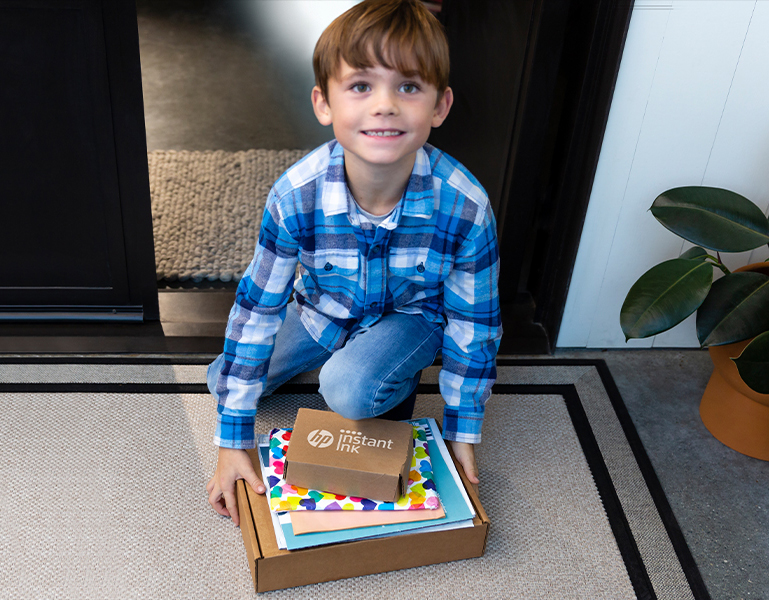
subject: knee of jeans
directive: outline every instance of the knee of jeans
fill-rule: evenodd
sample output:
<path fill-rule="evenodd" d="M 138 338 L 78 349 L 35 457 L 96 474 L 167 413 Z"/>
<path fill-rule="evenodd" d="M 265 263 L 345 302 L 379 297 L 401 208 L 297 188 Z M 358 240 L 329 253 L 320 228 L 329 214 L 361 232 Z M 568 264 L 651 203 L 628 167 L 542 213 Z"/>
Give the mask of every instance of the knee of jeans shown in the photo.
<path fill-rule="evenodd" d="M 348 373 L 341 376 L 321 370 L 319 377 L 320 392 L 328 406 L 335 412 L 348 419 L 359 420 L 372 417 L 373 400 L 371 387 L 364 382 L 360 378 Z"/>

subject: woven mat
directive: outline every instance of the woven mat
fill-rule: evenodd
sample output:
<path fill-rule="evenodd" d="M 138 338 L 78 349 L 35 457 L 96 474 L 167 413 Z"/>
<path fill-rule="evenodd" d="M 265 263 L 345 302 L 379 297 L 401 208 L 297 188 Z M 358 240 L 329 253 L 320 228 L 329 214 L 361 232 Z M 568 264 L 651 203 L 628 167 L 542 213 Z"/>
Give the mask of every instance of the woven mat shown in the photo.
<path fill-rule="evenodd" d="M 237 152 L 213 151 L 152 151 L 148 156 L 157 278 L 172 281 L 236 281 L 241 278 L 253 255 L 267 195 L 275 180 L 290 166 L 306 154 L 306 150 L 250 150 Z"/>
<path fill-rule="evenodd" d="M 216 463 L 212 441 L 215 408 L 205 389 L 205 360 L 149 358 L 115 359 L 41 358 L 16 359 L 0 357 L 0 479 L 0 562 L 3 574 L 2 597 L 18 599 L 57 598 L 252 598 L 254 593 L 240 534 L 230 521 L 215 514 L 207 504 L 204 486 Z M 270 593 L 269 598 L 442 599 L 449 598 L 596 599 L 655 598 L 668 600 L 709 597 L 603 361 L 502 361 L 494 395 L 488 405 L 483 444 L 478 448 L 482 501 L 492 523 L 486 553 L 482 558 L 320 584 Z M 312 372 L 261 403 L 256 429 L 291 425 L 298 407 L 323 408 L 322 398 L 317 393 L 297 393 L 318 380 Z M 424 371 L 414 416 L 441 417 L 443 403 L 437 392 L 437 366 Z"/>

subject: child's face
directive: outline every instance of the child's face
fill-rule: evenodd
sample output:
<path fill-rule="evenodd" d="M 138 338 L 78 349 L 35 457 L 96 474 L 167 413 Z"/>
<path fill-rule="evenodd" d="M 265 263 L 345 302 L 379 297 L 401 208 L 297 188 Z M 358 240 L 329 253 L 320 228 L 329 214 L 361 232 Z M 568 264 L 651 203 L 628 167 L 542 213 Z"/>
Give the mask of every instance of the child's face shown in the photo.
<path fill-rule="evenodd" d="M 332 125 L 335 137 L 345 150 L 345 160 L 349 169 L 352 161 L 371 169 L 402 166 L 411 170 L 417 150 L 427 141 L 431 128 L 439 126 L 447 116 L 453 99 L 451 91 L 448 87 L 439 100 L 437 89 L 417 76 L 405 76 L 399 72 L 379 65 L 359 71 L 342 60 L 337 76 L 328 81 L 328 98 L 324 98 L 319 88 L 314 87 L 312 97 L 316 116 L 323 125 Z"/>

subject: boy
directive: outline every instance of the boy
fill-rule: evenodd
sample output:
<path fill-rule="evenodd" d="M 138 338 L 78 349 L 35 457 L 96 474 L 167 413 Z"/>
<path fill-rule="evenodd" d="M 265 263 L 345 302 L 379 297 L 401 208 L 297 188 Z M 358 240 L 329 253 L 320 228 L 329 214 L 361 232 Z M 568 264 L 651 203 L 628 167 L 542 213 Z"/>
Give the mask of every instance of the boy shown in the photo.
<path fill-rule="evenodd" d="M 207 485 L 210 505 L 239 525 L 234 482 L 242 477 L 258 494 L 265 491 L 244 449 L 253 447 L 256 402 L 293 376 L 321 366 L 320 391 L 329 407 L 347 418 L 359 419 L 389 414 L 403 402 L 408 419 L 420 373 L 442 352 L 439 386 L 446 402 L 443 429 L 471 483 L 479 484 L 473 444 L 479 443 L 485 404 L 496 375 L 495 362 L 501 331 L 497 288 L 498 254 L 494 217 L 482 186 L 456 161 L 425 143 L 432 127 L 438 127 L 447 116 L 454 98 L 448 84 L 448 45 L 441 26 L 418 0 L 365 0 L 336 19 L 319 38 L 313 58 L 316 82 L 311 94 L 314 111 L 321 124 L 332 126 L 335 139 L 312 152 L 280 177 L 269 194 L 254 259 L 240 284 L 227 328 L 224 353 L 209 367 L 208 384 L 219 405 L 215 444 L 220 446 L 216 472 Z M 301 275 L 293 284 L 294 300 L 288 305 L 297 260 Z"/>

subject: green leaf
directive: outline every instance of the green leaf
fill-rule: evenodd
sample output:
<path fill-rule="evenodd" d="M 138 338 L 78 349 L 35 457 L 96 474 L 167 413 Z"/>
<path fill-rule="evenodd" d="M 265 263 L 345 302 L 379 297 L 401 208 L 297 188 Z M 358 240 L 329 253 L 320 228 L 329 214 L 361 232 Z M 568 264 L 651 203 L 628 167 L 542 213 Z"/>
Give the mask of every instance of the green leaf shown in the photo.
<path fill-rule="evenodd" d="M 725 276 L 713 283 L 710 292 L 697 312 L 697 334 L 702 346 L 722 345 L 749 339 L 769 329 L 769 277 L 757 272 L 736 272 Z"/>
<path fill-rule="evenodd" d="M 769 243 L 769 221 L 755 204 L 743 196 L 725 189 L 696 186 L 673 188 L 660 195 L 654 202 L 651 208 L 652 214 L 668 229 L 686 240 L 712 250 L 724 252 L 738 252 L 750 250 Z"/>
<path fill-rule="evenodd" d="M 682 254 L 679 258 L 684 259 L 690 259 L 705 260 L 709 256 L 706 250 L 698 246 L 696 246 L 691 248 Z"/>
<path fill-rule="evenodd" d="M 627 340 L 631 338 L 645 338 L 665 331 L 675 326 L 695 311 L 706 297 L 712 283 L 713 269 L 711 265 L 701 260 L 681 259 L 679 258 L 663 262 L 646 272 L 630 289 L 621 310 L 620 323 Z"/>
<path fill-rule="evenodd" d="M 769 394 L 769 330 L 756 337 L 743 351 L 734 361 L 743 380 L 750 388 L 759 393 L 765 394 Z"/>

